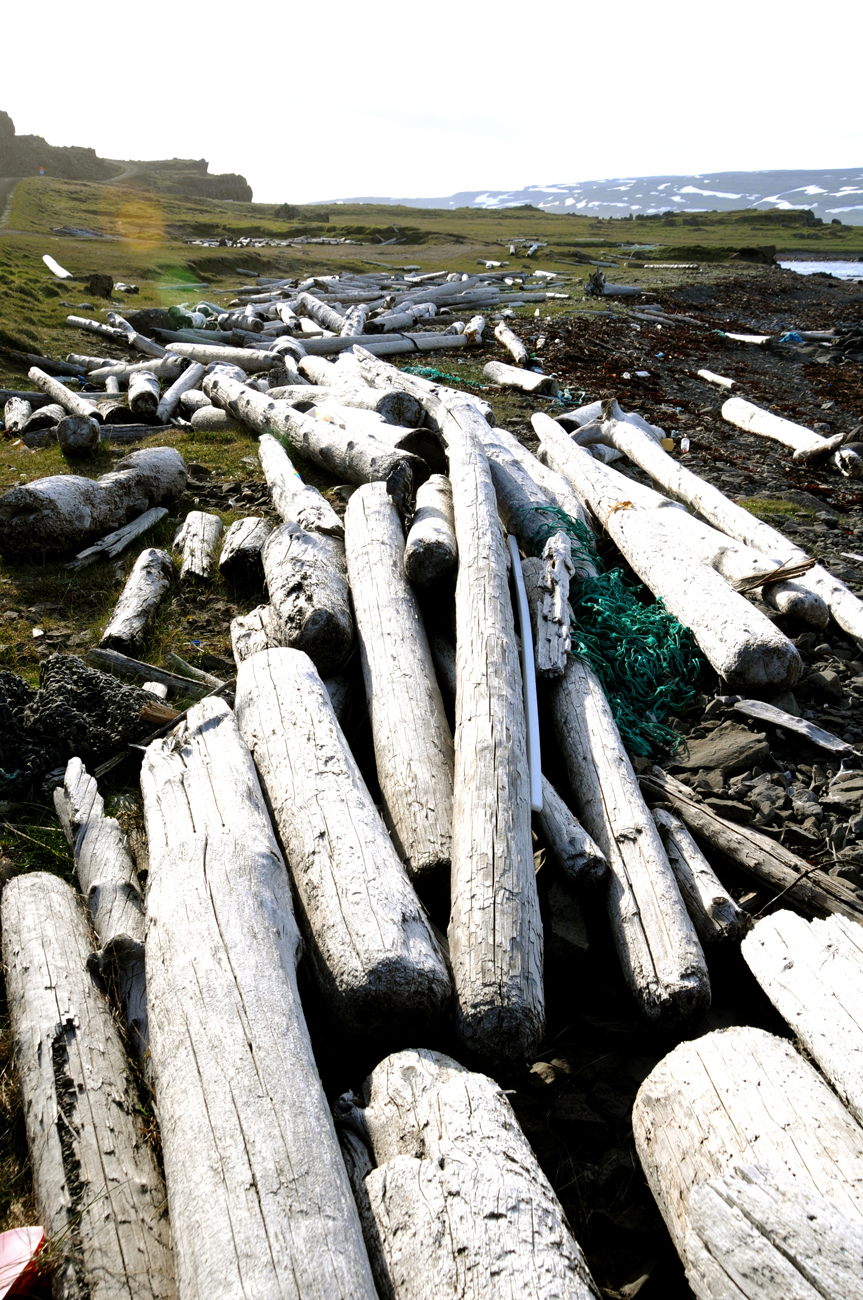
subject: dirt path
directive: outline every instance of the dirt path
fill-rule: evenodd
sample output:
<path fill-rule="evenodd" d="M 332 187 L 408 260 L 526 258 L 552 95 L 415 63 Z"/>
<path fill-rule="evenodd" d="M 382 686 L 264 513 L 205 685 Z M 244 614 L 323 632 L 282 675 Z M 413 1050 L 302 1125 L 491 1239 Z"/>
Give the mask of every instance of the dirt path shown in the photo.
<path fill-rule="evenodd" d="M 14 188 L 19 178 L 0 178 L 0 228 L 6 225 L 11 214 L 11 201 Z"/>

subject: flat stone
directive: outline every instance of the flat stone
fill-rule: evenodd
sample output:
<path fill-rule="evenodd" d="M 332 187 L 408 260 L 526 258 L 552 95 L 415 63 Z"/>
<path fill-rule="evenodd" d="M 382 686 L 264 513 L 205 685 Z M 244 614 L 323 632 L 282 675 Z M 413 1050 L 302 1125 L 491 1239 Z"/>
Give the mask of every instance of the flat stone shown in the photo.
<path fill-rule="evenodd" d="M 739 824 L 750 824 L 753 819 L 753 810 L 747 805 L 736 801 L 716 798 L 708 798 L 704 802 L 713 812 L 729 821 Z"/>
<path fill-rule="evenodd" d="M 809 674 L 804 684 L 812 691 L 820 695 L 835 699 L 841 699 L 843 695 L 843 688 L 841 679 L 837 673 L 829 668 Z"/>
<path fill-rule="evenodd" d="M 671 761 L 673 766 L 688 769 L 713 769 L 720 768 L 731 772 L 744 770 L 766 762 L 770 756 L 770 746 L 764 733 L 753 733 L 743 726 L 728 720 L 715 729 L 711 735 L 699 740 L 682 742 Z"/>

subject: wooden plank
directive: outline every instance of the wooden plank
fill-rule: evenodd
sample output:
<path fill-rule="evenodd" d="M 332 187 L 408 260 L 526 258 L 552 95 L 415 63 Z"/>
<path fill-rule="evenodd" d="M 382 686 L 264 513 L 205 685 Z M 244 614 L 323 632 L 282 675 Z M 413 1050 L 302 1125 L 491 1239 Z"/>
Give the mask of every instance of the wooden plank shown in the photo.
<path fill-rule="evenodd" d="M 740 908 L 722 884 L 684 824 L 666 809 L 654 808 L 651 813 L 660 832 L 667 855 L 688 911 L 703 945 L 708 946 L 726 940 L 741 940 L 751 927 L 751 919 L 746 911 Z"/>

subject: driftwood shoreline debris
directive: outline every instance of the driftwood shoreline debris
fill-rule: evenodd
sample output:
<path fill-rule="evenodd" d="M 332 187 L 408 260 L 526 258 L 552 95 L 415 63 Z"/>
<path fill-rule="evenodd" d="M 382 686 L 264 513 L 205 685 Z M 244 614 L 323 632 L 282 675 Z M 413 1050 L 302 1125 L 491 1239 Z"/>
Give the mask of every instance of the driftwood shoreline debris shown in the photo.
<path fill-rule="evenodd" d="M 698 1297 L 857 1297 L 860 1225 L 863 894 L 852 877 L 812 854 L 813 825 L 840 807 L 852 844 L 863 799 L 858 747 L 795 712 L 807 637 L 863 634 L 863 603 L 838 577 L 680 462 L 663 430 L 610 399 L 568 411 L 506 309 L 556 291 L 489 267 L 480 275 L 343 274 L 248 285 L 225 310 L 205 302 L 176 329 L 147 331 L 118 315 L 72 323 L 128 349 L 128 361 L 77 354 L 59 367 L 28 356 L 33 393 L 9 393 L 4 425 L 26 453 L 47 432 L 67 454 L 157 428 L 228 429 L 254 446 L 266 487 L 226 530 L 225 505 L 205 492 L 172 447 L 141 449 L 96 480 L 73 473 L 38 479 L 0 497 L 0 550 L 16 564 L 57 557 L 72 570 L 137 549 L 91 664 L 144 688 L 128 693 L 135 728 L 84 760 L 65 741 L 53 796 L 83 898 L 49 875 L 13 880 L 2 891 L 4 958 L 40 1213 L 70 1243 L 58 1252 L 58 1277 L 97 1297 L 382 1296 L 599 1296 L 580 1249 L 493 1073 L 515 1077 L 541 1051 L 548 975 L 545 914 L 563 891 L 589 933 L 603 925 L 643 1034 L 690 1036 L 648 1073 L 632 1116 L 640 1162 Z M 629 752 L 614 693 L 581 657 L 572 606 L 598 570 L 592 535 L 689 629 L 706 660 L 714 726 L 645 757 Z M 704 949 L 736 949 L 823 1076 L 787 1042 L 746 1025 L 704 1034 L 712 990 Z M 225 577 L 237 689 L 217 660 L 193 667 L 189 642 L 155 653 L 152 626 L 165 599 L 203 599 Z M 854 451 L 732 397 L 725 418 L 795 449 L 795 460 L 856 474 Z M 318 1034 L 375 1056 L 365 1086 L 329 1110 L 311 1043 Z M 96 778 L 140 755 L 146 830 L 132 852 Z M 153 1091 L 167 1185 L 135 1123 L 125 1052 Z M 465 358 L 482 342 L 485 387 L 412 364 L 446 348 Z M 530 407 L 538 454 L 495 419 L 502 388 Z M 39 714 L 39 701 L 0 674 L 0 728 Z M 527 738 L 532 701 L 517 644 L 530 616 L 541 728 Z M 96 1159 L 122 1162 L 132 1190 L 94 1187 Z M 592 292 L 621 299 L 641 292 L 594 275 Z M 803 747 L 785 769 L 773 756 L 774 736 Z M 697 322 L 644 309 L 643 323 Z"/>

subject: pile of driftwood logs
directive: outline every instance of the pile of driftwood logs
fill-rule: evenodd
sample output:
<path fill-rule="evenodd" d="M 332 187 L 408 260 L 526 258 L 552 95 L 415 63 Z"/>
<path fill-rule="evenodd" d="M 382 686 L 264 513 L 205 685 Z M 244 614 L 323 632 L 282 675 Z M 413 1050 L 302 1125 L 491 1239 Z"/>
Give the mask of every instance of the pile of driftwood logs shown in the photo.
<path fill-rule="evenodd" d="M 744 959 L 807 1053 L 763 1031 L 738 1026 L 678 1045 L 643 1082 L 632 1121 L 644 1170 L 698 1297 L 863 1297 L 863 906 L 859 892 L 755 830 L 726 822 L 658 767 L 636 776 L 596 673 L 570 653 L 569 591 L 591 568 L 562 528 L 535 559 L 526 543 L 532 511 L 551 508 L 606 532 L 647 588 L 680 620 L 745 712 L 847 757 L 843 741 L 750 696 L 792 687 L 803 669 L 797 649 L 746 591 L 760 590 L 767 607 L 863 639 L 863 605 L 843 583 L 669 455 L 661 431 L 611 402 L 533 418 L 540 458 L 498 426 L 486 401 L 394 368 L 387 355 L 469 345 L 487 329 L 479 309 L 533 298 L 501 276 L 345 276 L 249 287 L 233 307 L 155 342 L 123 320 L 78 323 L 148 355 L 140 364 L 74 357 L 107 394 L 83 397 L 36 366 L 30 379 L 63 413 L 56 434 L 69 451 L 96 442 L 108 408 L 211 428 L 232 421 L 253 432 L 279 524 L 244 517 L 224 534 L 218 515 L 193 510 L 174 539 L 182 581 L 262 570 L 269 601 L 231 624 L 237 681 L 162 672 L 134 658 L 176 568 L 166 550 L 143 549 L 105 631 L 96 665 L 201 699 L 147 746 L 141 771 L 149 870 L 145 899 L 129 848 L 79 757 L 54 795 L 88 908 L 61 879 L 38 873 L 12 879 L 2 894 L 3 956 L 39 1208 L 56 1248 L 58 1295 L 98 1297 L 321 1297 L 599 1296 L 580 1249 L 502 1091 L 489 1075 L 534 1053 L 544 1031 L 543 942 L 534 874 L 532 815 L 573 886 L 605 888 L 609 923 L 630 991 L 648 1022 L 683 1037 L 711 1003 L 705 945 L 742 943 Z M 98 480 L 66 476 L 38 480 L 0 497 L 2 551 L 15 558 L 77 553 L 73 566 L 118 553 L 162 516 L 187 480 L 178 452 L 139 449 Z M 340 1034 L 380 1044 L 380 1060 L 359 1095 L 346 1094 L 331 1111 L 319 1080 L 296 978 L 304 950 L 316 1001 Z M 359 648 L 382 806 L 374 804 L 339 722 L 346 687 L 340 671 Z M 718 849 L 782 897 L 787 906 L 754 924 L 717 878 L 704 850 Z M 153 1085 L 166 1182 L 140 1133 L 124 1055 L 129 1046 Z M 526 348 L 502 319 L 494 333 L 514 364 L 489 363 L 493 383 L 553 383 L 528 369 Z M 426 634 L 418 593 L 455 580 L 454 638 Z M 354 487 L 344 518 L 294 470 L 294 451 Z M 552 785 L 538 754 L 537 697 L 551 719 L 566 769 Z M 447 874 L 452 885 L 448 934 L 436 930 L 420 899 Z M 26 429 L 41 406 L 31 395 L 6 404 L 6 427 Z M 463 316 L 442 332 L 403 333 L 446 307 Z M 624 455 L 651 475 L 655 490 L 621 476 L 612 463 Z M 458 1059 L 430 1049 L 450 1022 Z M 126 1039 L 102 991 L 101 972 L 120 1003 Z M 799 454 L 836 454 L 812 433 Z"/>

